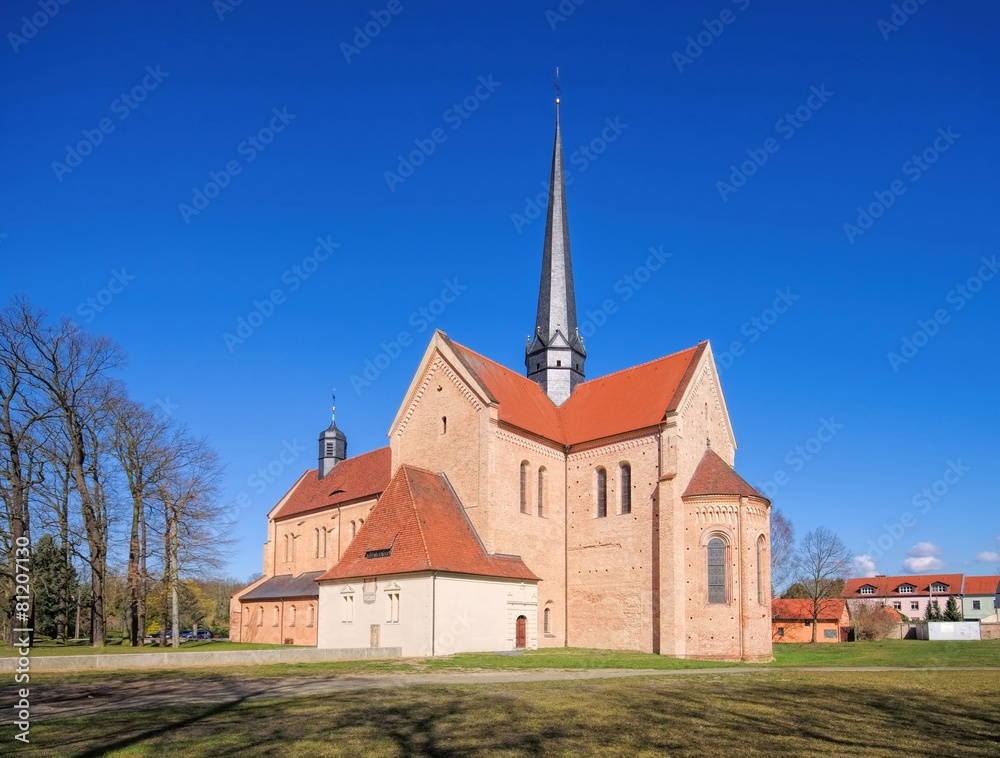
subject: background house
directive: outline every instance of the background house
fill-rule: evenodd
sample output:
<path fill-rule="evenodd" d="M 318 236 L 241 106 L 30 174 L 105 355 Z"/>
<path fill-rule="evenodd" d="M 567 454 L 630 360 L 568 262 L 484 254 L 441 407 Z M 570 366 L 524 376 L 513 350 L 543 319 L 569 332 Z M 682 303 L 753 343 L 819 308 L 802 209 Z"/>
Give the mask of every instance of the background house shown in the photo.
<path fill-rule="evenodd" d="M 772 603 L 772 642 L 812 642 L 813 602 L 808 599 L 774 599 Z M 850 626 L 849 612 L 845 599 L 828 599 L 820 602 L 816 642 L 833 642 L 846 641 Z"/>
<path fill-rule="evenodd" d="M 962 601 L 963 615 L 966 620 L 979 620 L 993 615 L 1000 607 L 1000 574 L 991 576 L 965 576 L 963 584 Z"/>
<path fill-rule="evenodd" d="M 961 603 L 963 587 L 963 574 L 934 574 L 932 575 L 895 576 L 879 575 L 875 577 L 850 579 L 846 582 L 842 597 L 847 600 L 849 606 L 860 601 L 878 600 L 910 619 L 918 619 L 922 618 L 930 602 L 936 602 L 943 613 L 949 596 L 955 596 Z"/>

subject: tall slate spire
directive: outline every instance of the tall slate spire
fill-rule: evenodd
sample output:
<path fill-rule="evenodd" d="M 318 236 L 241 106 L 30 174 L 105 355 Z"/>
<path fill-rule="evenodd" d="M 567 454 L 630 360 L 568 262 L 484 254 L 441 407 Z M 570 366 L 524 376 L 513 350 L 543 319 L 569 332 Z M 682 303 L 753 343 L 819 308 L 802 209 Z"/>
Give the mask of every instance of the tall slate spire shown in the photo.
<path fill-rule="evenodd" d="M 535 330 L 526 349 L 527 376 L 538 383 L 556 405 L 561 405 L 584 378 L 585 348 L 577 330 L 576 308 L 568 224 L 559 113 L 560 98 L 555 99 L 556 111 L 555 137 L 550 182 L 542 267 Z"/>

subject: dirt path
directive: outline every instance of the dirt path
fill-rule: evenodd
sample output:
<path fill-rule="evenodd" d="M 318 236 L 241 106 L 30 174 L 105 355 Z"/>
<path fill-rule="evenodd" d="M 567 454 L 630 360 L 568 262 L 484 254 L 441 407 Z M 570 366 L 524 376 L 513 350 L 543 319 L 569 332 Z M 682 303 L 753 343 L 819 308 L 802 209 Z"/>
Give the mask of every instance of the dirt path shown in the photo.
<path fill-rule="evenodd" d="M 110 678 L 105 682 L 32 685 L 30 694 L 32 721 L 46 721 L 120 711 L 147 710 L 162 708 L 198 708 L 258 700 L 291 698 L 339 692 L 397 688 L 424 685 L 478 684 L 522 682 L 551 682 L 631 677 L 713 675 L 766 675 L 784 672 L 820 671 L 861 672 L 866 671 L 907 672 L 935 670 L 946 671 L 1000 671 L 998 667 L 955 667 L 931 669 L 896 667 L 811 667 L 793 668 L 735 667 L 724 668 L 661 670 L 612 669 L 566 670 L 558 669 L 439 673 L 435 674 L 296 676 L 263 678 L 175 679 L 123 682 Z M 3 687 L 2 701 L 16 696 L 15 687 Z"/>

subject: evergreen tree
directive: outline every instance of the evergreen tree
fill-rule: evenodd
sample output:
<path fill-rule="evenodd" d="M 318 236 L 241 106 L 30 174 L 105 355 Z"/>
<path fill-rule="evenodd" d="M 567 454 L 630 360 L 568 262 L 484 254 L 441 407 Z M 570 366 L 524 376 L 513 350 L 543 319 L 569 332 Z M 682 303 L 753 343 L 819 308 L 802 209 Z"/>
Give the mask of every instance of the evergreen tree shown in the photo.
<path fill-rule="evenodd" d="M 76 571 L 60 549 L 51 535 L 45 534 L 35 544 L 32 557 L 32 586 L 35 602 L 35 614 L 34 627 L 37 633 L 50 637 L 55 638 L 57 633 L 57 622 L 60 609 L 60 598 L 75 596 L 77 584 Z"/>
<path fill-rule="evenodd" d="M 963 613 L 957 602 L 956 596 L 949 596 L 944 614 L 944 620 L 951 621 L 963 621 L 964 617 Z"/>
<path fill-rule="evenodd" d="M 940 621 L 944 619 L 939 608 L 938 601 L 934 600 L 928 603 L 923 619 L 926 621 Z"/>

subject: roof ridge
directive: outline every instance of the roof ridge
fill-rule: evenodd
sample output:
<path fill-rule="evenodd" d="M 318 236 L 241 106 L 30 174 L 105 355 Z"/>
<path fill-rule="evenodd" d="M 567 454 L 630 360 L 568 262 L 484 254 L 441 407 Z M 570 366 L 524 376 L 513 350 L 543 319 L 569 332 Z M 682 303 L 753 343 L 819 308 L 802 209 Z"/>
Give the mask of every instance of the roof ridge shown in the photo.
<path fill-rule="evenodd" d="M 386 450 L 391 450 L 391 445 L 385 445 L 345 459 L 340 463 L 345 463 L 349 461 L 354 462 L 367 456 Z M 317 468 L 306 469 L 303 475 L 318 472 Z"/>
<path fill-rule="evenodd" d="M 426 534 L 422 525 L 410 481 L 410 470 L 425 471 L 405 464 L 401 464 L 400 468 L 402 469 L 406 487 L 410 507 L 420 536 L 420 540 L 423 550 L 425 560 L 428 567 L 433 565 L 428 546 Z"/>
<path fill-rule="evenodd" d="M 696 350 L 703 345 L 708 343 L 707 339 L 702 341 L 690 347 L 686 348 L 628 367 L 584 381 L 580 386 L 603 379 L 609 378 L 665 360 L 671 358 L 678 356 L 686 352 Z"/>

